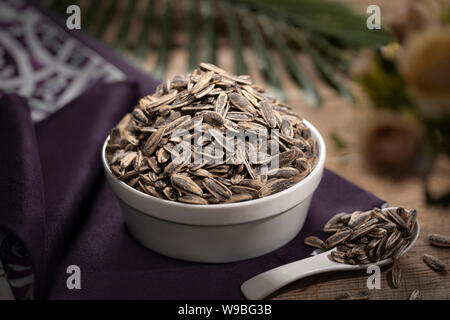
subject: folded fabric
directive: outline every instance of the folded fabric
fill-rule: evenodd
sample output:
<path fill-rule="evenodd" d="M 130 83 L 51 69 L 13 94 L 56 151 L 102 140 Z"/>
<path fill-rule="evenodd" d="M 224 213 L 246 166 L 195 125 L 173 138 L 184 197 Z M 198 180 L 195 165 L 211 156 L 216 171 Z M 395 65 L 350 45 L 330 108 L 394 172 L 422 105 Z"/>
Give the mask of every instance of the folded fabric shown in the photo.
<path fill-rule="evenodd" d="M 23 240 L 31 255 L 36 280 L 35 285 L 37 298 L 71 299 L 241 299 L 240 284 L 247 279 L 268 269 L 308 256 L 312 250 L 303 244 L 303 239 L 310 234 L 322 235 L 321 228 L 326 221 L 337 212 L 369 209 L 381 205 L 383 201 L 327 170 L 319 187 L 314 196 L 308 217 L 303 229 L 294 240 L 277 251 L 258 258 L 240 262 L 224 264 L 203 264 L 181 261 L 165 257 L 145 248 L 135 241 L 126 229 L 117 200 L 108 187 L 101 166 L 101 147 L 109 131 L 136 103 L 140 93 L 138 85 L 126 82 L 109 84 L 99 84 L 86 91 L 83 95 L 42 122 L 33 126 L 25 100 L 15 95 L 4 96 L 0 101 L 0 146 L 3 156 L 0 166 L 0 226 L 7 228 Z M 66 270 L 69 265 L 78 265 L 81 270 L 81 290 L 69 290 L 66 285 L 67 275 Z"/>

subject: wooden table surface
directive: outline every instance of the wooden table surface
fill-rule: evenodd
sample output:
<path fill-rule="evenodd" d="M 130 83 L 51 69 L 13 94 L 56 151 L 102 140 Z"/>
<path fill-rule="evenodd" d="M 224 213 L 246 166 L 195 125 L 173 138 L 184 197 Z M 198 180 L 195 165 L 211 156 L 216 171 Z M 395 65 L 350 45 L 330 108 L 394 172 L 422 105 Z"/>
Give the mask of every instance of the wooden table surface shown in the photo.
<path fill-rule="evenodd" d="M 448 274 L 433 272 L 422 260 L 423 254 L 428 253 L 440 258 L 450 269 L 450 249 L 430 247 L 425 240 L 428 234 L 435 233 L 450 235 L 450 213 L 448 208 L 430 207 L 426 205 L 421 183 L 416 177 L 403 181 L 389 181 L 372 174 L 366 169 L 358 153 L 358 136 L 372 115 L 367 99 L 354 83 L 349 83 L 358 100 L 357 105 L 351 105 L 340 99 L 329 89 L 317 81 L 319 89 L 324 99 L 324 103 L 322 109 L 314 109 L 306 105 L 297 87 L 290 79 L 280 61 L 273 55 L 276 67 L 281 70 L 282 82 L 289 99 L 289 103 L 303 116 L 317 126 L 325 138 L 328 148 L 326 166 L 356 184 L 370 191 L 394 206 L 418 209 L 421 228 L 420 237 L 416 244 L 406 256 L 401 258 L 399 262 L 404 274 L 404 280 L 398 289 L 392 288 L 389 283 L 389 267 L 382 269 L 381 290 L 371 290 L 371 299 L 407 299 L 414 289 L 420 289 L 424 299 L 450 299 L 450 278 Z M 280 290 L 270 298 L 275 299 L 333 299 L 345 292 L 354 292 L 367 288 L 366 282 L 369 275 L 363 271 L 330 273 L 314 276 L 298 281 Z M 450 160 L 443 157 L 438 160 L 432 174 L 431 185 L 432 190 L 438 193 L 450 189 Z M 395 1 L 381 0 L 341 0 L 351 5 L 364 16 L 368 4 L 380 4 L 383 22 L 392 11 Z M 170 53 L 170 64 L 167 77 L 186 72 L 187 53 L 181 44 Z M 228 43 L 219 43 L 218 64 L 223 68 L 233 72 L 233 53 Z M 334 148 L 329 135 L 336 131 L 351 147 L 343 154 Z M 245 50 L 244 55 L 256 83 L 263 84 L 250 50 Z M 156 59 L 156 54 L 150 55 L 143 67 L 151 71 Z M 302 61 L 308 64 L 304 57 L 298 56 Z"/>

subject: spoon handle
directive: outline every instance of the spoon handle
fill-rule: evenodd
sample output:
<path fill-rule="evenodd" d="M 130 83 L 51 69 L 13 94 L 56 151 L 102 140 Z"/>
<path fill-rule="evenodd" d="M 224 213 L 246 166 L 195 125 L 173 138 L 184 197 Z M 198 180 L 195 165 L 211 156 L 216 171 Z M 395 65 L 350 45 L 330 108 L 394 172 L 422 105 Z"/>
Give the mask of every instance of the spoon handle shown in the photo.
<path fill-rule="evenodd" d="M 336 263 L 329 258 L 330 251 L 328 251 L 317 255 L 297 261 L 269 270 L 254 277 L 248 280 L 241 285 L 241 290 L 246 298 L 250 300 L 257 300 L 262 299 L 284 286 L 299 279 L 312 275 L 330 271 L 345 270 L 349 267 L 343 264 Z"/>

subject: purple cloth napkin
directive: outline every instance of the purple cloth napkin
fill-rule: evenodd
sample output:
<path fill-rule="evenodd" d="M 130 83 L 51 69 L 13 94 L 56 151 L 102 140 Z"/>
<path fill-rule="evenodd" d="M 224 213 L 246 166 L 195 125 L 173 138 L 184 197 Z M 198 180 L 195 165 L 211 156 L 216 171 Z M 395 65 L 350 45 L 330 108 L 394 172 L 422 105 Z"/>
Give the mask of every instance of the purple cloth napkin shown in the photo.
<path fill-rule="evenodd" d="M 157 82 L 123 61 L 108 50 L 79 33 L 70 33 L 124 73 L 128 81 L 109 84 L 96 84 L 86 91 L 79 97 L 35 126 L 31 119 L 27 100 L 16 95 L 4 95 L 0 101 L 0 150 L 2 157 L 0 164 L 0 227 L 4 227 L 22 240 L 30 253 L 35 277 L 35 295 L 42 299 L 243 299 L 239 289 L 242 282 L 259 273 L 282 264 L 306 257 L 312 252 L 303 243 L 303 239 L 310 234 L 322 236 L 321 227 L 333 214 L 342 211 L 364 210 L 382 205 L 383 201 L 327 170 L 319 187 L 314 196 L 309 214 L 303 229 L 295 239 L 281 249 L 261 257 L 237 263 L 221 264 L 204 264 L 185 262 L 165 257 L 146 249 L 134 240 L 126 229 L 117 200 L 108 187 L 102 170 L 100 152 L 102 144 L 109 131 L 137 102 L 139 97 L 154 90 Z M 81 290 L 68 290 L 66 284 L 68 275 L 66 271 L 69 264 L 81 267 Z"/>

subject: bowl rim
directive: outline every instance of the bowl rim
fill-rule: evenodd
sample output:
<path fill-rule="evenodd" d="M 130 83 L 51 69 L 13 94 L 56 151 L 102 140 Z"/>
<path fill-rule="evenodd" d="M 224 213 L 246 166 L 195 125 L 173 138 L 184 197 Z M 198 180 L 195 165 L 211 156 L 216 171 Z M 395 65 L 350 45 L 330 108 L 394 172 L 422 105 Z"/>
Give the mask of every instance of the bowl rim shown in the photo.
<path fill-rule="evenodd" d="M 106 147 L 109 140 L 109 134 L 106 138 L 102 148 L 102 164 L 107 174 L 113 178 L 113 181 L 117 182 L 123 186 L 128 191 L 152 202 L 156 202 L 166 206 L 182 209 L 188 208 L 203 211 L 208 211 L 212 209 L 228 209 L 248 207 L 257 204 L 263 204 L 272 201 L 289 193 L 291 193 L 309 183 L 319 174 L 323 172 L 326 156 L 326 145 L 324 140 L 317 128 L 308 121 L 303 119 L 303 121 L 308 128 L 312 131 L 313 138 L 318 142 L 319 150 L 319 158 L 313 170 L 302 180 L 290 187 L 284 190 L 266 197 L 244 201 L 242 202 L 222 204 L 208 204 L 204 205 L 190 204 L 158 198 L 139 191 L 120 180 L 113 174 L 106 159 Z M 298 203 L 302 202 L 310 194 L 306 194 Z"/>

